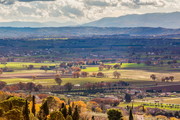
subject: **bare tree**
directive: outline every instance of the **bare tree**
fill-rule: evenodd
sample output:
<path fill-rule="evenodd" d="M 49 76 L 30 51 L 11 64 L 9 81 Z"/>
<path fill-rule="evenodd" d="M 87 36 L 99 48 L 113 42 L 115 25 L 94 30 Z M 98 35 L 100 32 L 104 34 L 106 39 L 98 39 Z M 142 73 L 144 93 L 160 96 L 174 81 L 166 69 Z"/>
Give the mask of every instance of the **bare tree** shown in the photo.
<path fill-rule="evenodd" d="M 157 78 L 155 74 L 151 74 L 153 75 L 150 75 L 150 78 L 155 81 Z"/>
<path fill-rule="evenodd" d="M 88 72 L 83 72 L 85 71 L 81 72 L 82 77 L 87 77 L 88 76 Z"/>
<path fill-rule="evenodd" d="M 101 78 L 106 76 L 105 75 L 105 74 L 101 72 L 98 72 L 97 75 L 97 77 Z"/>
<path fill-rule="evenodd" d="M 68 89 L 66 90 L 71 91 L 72 87 L 73 89 L 73 84 L 69 82 L 64 85 L 65 89 Z"/>
<path fill-rule="evenodd" d="M 169 76 L 169 81 L 170 79 L 172 83 L 174 79 L 174 76 Z"/>
<path fill-rule="evenodd" d="M 80 77 L 80 73 L 78 72 L 73 72 L 72 76 L 73 74 L 73 78 L 79 78 Z"/>
<path fill-rule="evenodd" d="M 114 77 L 118 79 L 121 75 L 120 72 L 116 71 L 114 71 L 113 74 Z"/>
<path fill-rule="evenodd" d="M 61 85 L 62 81 L 60 77 L 56 77 L 55 80 L 58 85 Z"/>

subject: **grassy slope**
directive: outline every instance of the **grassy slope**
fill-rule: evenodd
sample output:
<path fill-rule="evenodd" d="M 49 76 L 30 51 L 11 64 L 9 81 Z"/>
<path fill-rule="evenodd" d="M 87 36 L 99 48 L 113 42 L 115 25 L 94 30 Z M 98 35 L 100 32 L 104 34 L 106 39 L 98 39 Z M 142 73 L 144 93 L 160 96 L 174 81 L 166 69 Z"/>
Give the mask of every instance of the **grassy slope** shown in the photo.
<path fill-rule="evenodd" d="M 2 68 L 6 66 L 7 67 L 13 69 L 17 69 L 15 70 L 20 69 L 24 69 L 23 65 L 28 65 L 26 66 L 30 65 L 34 65 L 34 68 L 40 68 L 42 66 L 53 66 L 57 64 L 53 63 L 34 63 L 20 62 L 8 62 L 6 65 L 0 64 L 0 68 Z"/>
<path fill-rule="evenodd" d="M 135 102 L 133 102 L 133 106 L 136 107 L 141 105 L 145 103 L 146 104 L 151 103 L 152 106 L 144 106 L 146 107 L 153 108 L 157 108 L 169 110 L 177 111 L 180 109 L 176 108 L 170 108 L 168 107 L 170 103 L 171 104 L 179 104 L 180 98 L 160 98 L 162 99 L 158 98 L 148 98 L 148 102 L 142 102 L 135 100 Z M 159 102 L 164 104 L 162 105 L 167 107 L 163 107 L 163 108 L 155 106 L 156 105 L 158 105 L 158 103 L 154 103 L 154 100 L 159 100 L 161 101 Z M 132 106 L 132 103 L 125 103 L 123 102 L 119 104 L 119 107 L 126 107 L 128 104 L 128 106 Z"/>

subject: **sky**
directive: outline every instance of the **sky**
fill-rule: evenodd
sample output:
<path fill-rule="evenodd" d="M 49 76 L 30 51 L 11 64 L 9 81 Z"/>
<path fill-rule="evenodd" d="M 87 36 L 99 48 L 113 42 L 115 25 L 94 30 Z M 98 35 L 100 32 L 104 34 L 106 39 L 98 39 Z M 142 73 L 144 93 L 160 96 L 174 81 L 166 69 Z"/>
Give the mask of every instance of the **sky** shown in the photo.
<path fill-rule="evenodd" d="M 60 23 L 71 22 L 73 22 L 79 24 L 86 23 L 92 21 L 93 21 L 106 17 L 116 17 L 129 14 L 136 14 L 153 13 L 162 12 L 160 13 L 169 12 L 173 12 L 180 11 L 180 0 L 0 0 L 0 22 L 20 21 L 37 22 L 45 22 L 52 21 Z"/>

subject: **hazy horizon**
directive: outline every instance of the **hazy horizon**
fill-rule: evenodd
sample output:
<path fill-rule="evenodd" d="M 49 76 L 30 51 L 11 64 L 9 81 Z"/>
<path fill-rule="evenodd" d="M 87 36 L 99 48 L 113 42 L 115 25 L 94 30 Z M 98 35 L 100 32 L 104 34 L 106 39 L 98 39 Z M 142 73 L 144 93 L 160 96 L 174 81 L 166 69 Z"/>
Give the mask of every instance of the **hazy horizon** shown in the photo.
<path fill-rule="evenodd" d="M 91 22 L 106 17 L 117 17 L 126 15 L 131 14 L 137 14 L 156 13 L 160 13 L 179 12 L 180 10 L 179 5 L 180 7 L 180 1 L 178 0 L 120 0 L 90 0 L 92 1 L 84 0 L 0 0 L 0 22 L 10 22 L 14 21 L 31 22 L 38 22 L 42 23 L 47 22 L 51 22 L 81 24 Z"/>

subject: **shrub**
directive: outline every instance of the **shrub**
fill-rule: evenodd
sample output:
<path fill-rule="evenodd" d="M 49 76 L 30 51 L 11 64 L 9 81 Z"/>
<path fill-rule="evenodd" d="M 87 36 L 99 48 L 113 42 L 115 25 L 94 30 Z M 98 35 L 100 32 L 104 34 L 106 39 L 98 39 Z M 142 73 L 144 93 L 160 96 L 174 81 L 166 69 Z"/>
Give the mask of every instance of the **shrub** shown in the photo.
<path fill-rule="evenodd" d="M 122 120 L 122 116 L 123 118 L 121 111 L 118 109 L 109 109 L 107 113 L 108 115 L 108 119 L 111 120 Z"/>

